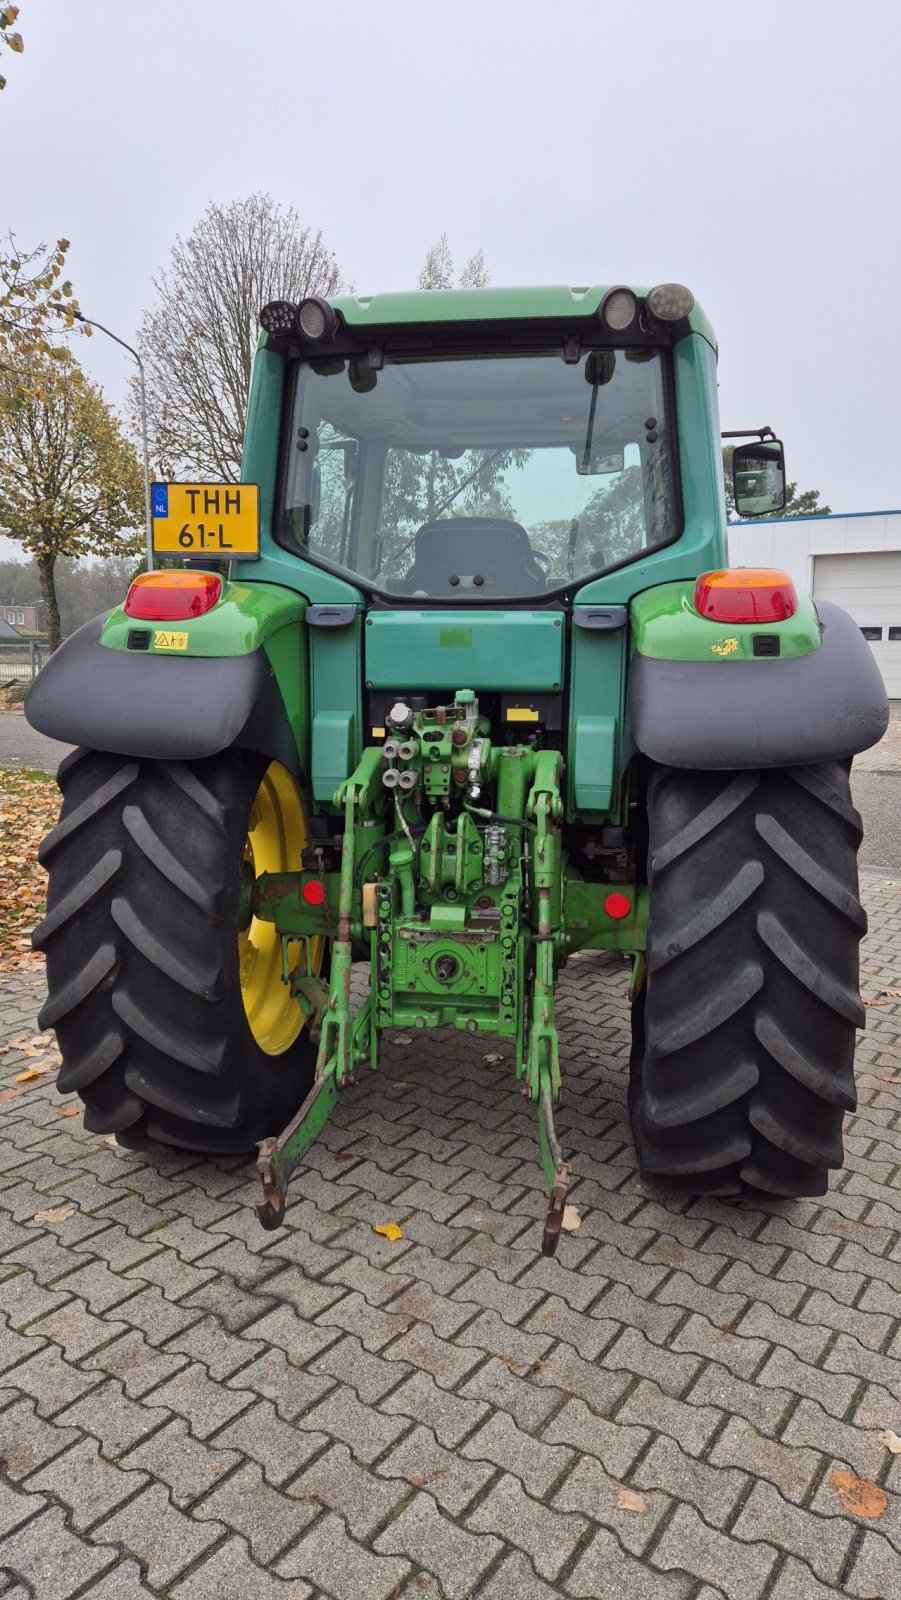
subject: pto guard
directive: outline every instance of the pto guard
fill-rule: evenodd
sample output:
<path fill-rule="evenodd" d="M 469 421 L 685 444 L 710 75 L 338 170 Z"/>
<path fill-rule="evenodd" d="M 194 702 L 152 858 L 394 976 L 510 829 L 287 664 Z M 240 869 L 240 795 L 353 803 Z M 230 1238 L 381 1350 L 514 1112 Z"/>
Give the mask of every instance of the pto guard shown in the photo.
<path fill-rule="evenodd" d="M 196 760 L 236 745 L 257 751 L 281 762 L 297 776 L 299 769 L 298 751 L 274 672 L 264 647 L 229 656 L 176 656 L 109 648 L 100 642 L 101 633 L 116 612 L 90 620 L 67 639 L 40 672 L 27 696 L 25 710 L 29 723 L 42 734 L 66 743 L 151 760 Z"/>
<path fill-rule="evenodd" d="M 842 608 L 822 601 L 817 606 L 821 632 L 821 647 L 806 654 L 756 659 L 717 654 L 711 659 L 666 659 L 635 652 L 630 671 L 630 714 L 636 748 L 656 763 L 684 769 L 746 769 L 788 767 L 851 757 L 877 743 L 887 729 L 889 710 L 884 684 L 871 652 L 856 623 Z M 762 632 L 756 624 L 731 624 L 726 633 Z"/>

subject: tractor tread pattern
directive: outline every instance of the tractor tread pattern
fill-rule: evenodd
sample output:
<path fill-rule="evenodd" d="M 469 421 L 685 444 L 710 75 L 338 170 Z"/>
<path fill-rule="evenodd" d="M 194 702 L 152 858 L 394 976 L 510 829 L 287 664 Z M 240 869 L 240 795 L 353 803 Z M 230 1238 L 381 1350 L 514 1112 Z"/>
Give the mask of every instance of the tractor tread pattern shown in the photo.
<path fill-rule="evenodd" d="M 80 914 L 91 900 L 105 888 L 116 875 L 122 864 L 122 852 L 116 848 L 107 851 L 93 867 L 69 891 L 42 920 L 32 933 L 32 944 L 34 949 L 43 951 L 49 938 L 66 922 Z"/>
<path fill-rule="evenodd" d="M 650 768 L 648 787 L 650 911 L 646 987 L 634 1006 L 630 1110 L 639 1158 L 645 1173 L 682 1188 L 720 1194 L 818 1195 L 825 1192 L 829 1171 L 842 1165 L 842 1119 L 856 1104 L 853 1069 L 855 1030 L 866 1022 L 858 986 L 858 946 L 867 924 L 858 896 L 856 855 L 863 829 L 850 799 L 847 761 L 816 766 L 737 773 Z"/>
<path fill-rule="evenodd" d="M 49 868 L 48 909 L 34 941 L 47 954 L 48 998 L 40 1016 L 41 1027 L 55 1027 L 62 1058 L 57 1087 L 80 1093 L 85 1105 L 84 1127 L 96 1133 L 115 1133 L 128 1148 L 144 1149 L 155 1141 L 214 1154 L 246 1153 L 261 1137 L 278 1133 L 296 1110 L 312 1078 L 313 1048 L 306 1031 L 283 1056 L 268 1056 L 253 1039 L 244 1011 L 238 969 L 237 912 L 240 868 L 251 801 L 267 764 L 261 756 L 233 750 L 192 763 L 139 761 L 104 752 L 78 750 L 63 762 L 57 775 L 63 795 L 61 818 L 40 851 Z"/>

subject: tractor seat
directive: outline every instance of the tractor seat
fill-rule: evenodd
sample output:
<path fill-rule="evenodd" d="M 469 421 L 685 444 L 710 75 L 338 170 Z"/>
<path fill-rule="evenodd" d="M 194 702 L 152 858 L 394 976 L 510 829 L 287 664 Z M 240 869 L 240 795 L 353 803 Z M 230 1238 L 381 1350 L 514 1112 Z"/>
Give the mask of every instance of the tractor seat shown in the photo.
<path fill-rule="evenodd" d="M 435 520 L 422 526 L 416 534 L 414 561 L 403 582 L 406 592 L 419 591 L 432 596 L 452 593 L 457 588 L 471 588 L 475 577 L 483 578 L 485 587 L 511 594 L 545 590 L 544 574 L 535 558 L 526 529 L 512 520 L 487 517 L 463 517 Z"/>

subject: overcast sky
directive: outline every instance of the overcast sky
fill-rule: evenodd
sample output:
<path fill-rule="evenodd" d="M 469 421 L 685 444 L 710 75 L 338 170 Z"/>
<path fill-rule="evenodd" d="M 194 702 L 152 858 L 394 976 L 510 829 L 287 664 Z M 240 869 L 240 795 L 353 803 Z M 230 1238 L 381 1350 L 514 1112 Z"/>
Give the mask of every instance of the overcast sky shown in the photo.
<path fill-rule="evenodd" d="M 69 268 L 83 309 L 132 342 L 176 234 L 187 235 L 207 205 L 265 189 L 321 231 L 359 293 L 413 286 L 426 249 L 445 230 L 458 267 L 481 245 L 494 284 L 685 281 L 718 330 L 722 427 L 772 425 L 785 441 L 789 474 L 841 513 L 901 507 L 901 454 L 897 446 L 901 129 L 898 84 L 901 8 L 894 0 L 795 0 L 745 7 L 714 0 L 447 0 L 381 1 L 195 0 L 159 7 L 118 0 L 19 0 L 25 54 L 5 57 L 7 87 L 0 97 L 1 226 L 16 233 L 20 248 L 66 235 L 72 242 Z M 122 404 L 131 362 L 98 334 L 76 351 L 115 404 Z"/>

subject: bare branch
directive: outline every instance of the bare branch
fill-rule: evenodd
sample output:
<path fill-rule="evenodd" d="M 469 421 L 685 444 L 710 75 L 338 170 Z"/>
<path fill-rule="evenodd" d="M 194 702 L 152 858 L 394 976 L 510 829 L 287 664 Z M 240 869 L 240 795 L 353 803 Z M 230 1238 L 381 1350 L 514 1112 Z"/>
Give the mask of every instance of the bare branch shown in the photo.
<path fill-rule="evenodd" d="M 156 303 L 145 315 L 138 340 L 147 375 L 148 417 L 153 452 L 163 475 L 233 479 L 239 477 L 244 427 L 260 308 L 272 298 L 300 299 L 310 294 L 333 295 L 343 287 L 340 272 L 320 233 L 302 225 L 295 209 L 278 207 L 267 194 L 257 193 L 226 206 L 210 205 L 188 239 L 176 238 L 167 268 L 154 280 Z M 132 415 L 137 417 L 137 380 L 132 384 Z"/>

